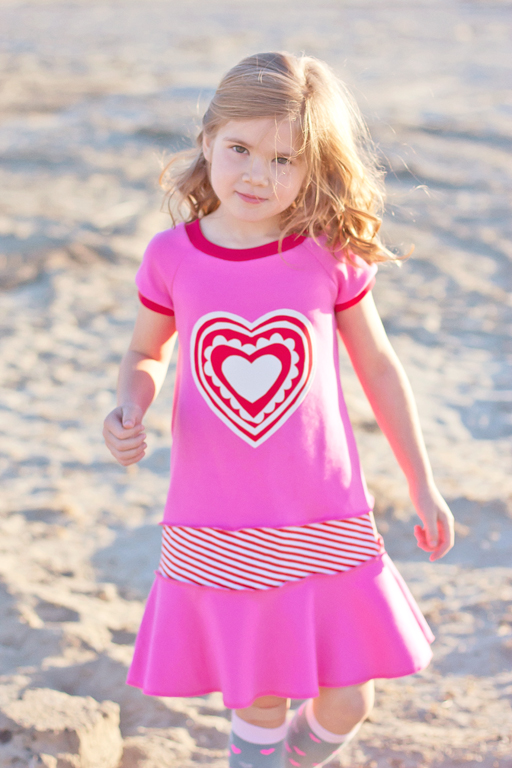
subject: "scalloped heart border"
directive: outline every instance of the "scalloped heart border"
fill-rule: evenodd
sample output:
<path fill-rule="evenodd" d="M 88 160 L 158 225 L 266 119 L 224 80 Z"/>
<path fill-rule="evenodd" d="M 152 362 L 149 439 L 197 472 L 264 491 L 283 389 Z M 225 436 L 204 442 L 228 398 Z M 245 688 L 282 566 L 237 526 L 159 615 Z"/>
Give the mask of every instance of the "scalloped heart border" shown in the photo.
<path fill-rule="evenodd" d="M 192 374 L 198 390 L 209 407 L 236 435 L 253 447 L 258 447 L 279 429 L 300 405 L 311 388 L 316 367 L 316 351 L 314 331 L 311 323 L 303 314 L 290 309 L 280 309 L 263 315 L 253 322 L 233 313 L 223 312 L 212 312 L 201 317 L 195 324 L 191 334 L 190 355 Z M 246 411 L 241 398 L 223 382 L 211 365 L 210 360 L 212 348 L 225 345 L 245 356 L 255 355 L 271 344 L 281 344 L 288 349 L 290 356 L 289 368 L 277 392 L 263 406 L 260 413 L 255 416 Z"/>

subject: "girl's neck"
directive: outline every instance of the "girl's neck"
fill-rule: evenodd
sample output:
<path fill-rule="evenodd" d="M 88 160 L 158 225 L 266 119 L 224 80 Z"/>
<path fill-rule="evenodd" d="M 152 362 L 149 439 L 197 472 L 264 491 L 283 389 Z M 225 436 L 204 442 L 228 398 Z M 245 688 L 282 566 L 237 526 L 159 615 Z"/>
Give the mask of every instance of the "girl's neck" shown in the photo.
<path fill-rule="evenodd" d="M 280 223 L 273 218 L 263 221 L 251 222 L 243 221 L 224 215 L 219 209 L 200 220 L 200 227 L 204 237 L 212 243 L 225 248 L 240 249 L 254 248 L 278 240 L 281 234 Z"/>

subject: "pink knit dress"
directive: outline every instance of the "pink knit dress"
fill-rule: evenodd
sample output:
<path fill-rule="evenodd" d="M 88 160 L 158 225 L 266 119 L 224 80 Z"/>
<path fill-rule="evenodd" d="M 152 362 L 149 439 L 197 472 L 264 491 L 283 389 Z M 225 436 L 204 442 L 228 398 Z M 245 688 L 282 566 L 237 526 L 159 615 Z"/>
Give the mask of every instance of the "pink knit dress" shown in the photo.
<path fill-rule="evenodd" d="M 430 663 L 432 634 L 404 582 L 384 550 L 372 518 L 373 500 L 366 487 L 340 383 L 335 315 L 360 301 L 373 285 L 376 269 L 357 258 L 336 257 L 313 239 L 294 236 L 256 248 L 240 250 L 222 248 L 205 240 L 198 221 L 159 233 L 148 246 L 136 279 L 142 303 L 155 312 L 175 316 L 180 344 L 172 421 L 172 447 L 169 491 L 164 512 L 161 559 L 137 639 L 128 682 L 151 695 L 188 697 L 221 690 L 227 707 L 244 708 L 260 695 L 306 698 L 318 695 L 319 686 L 336 687 L 357 684 L 373 678 L 409 675 Z"/>

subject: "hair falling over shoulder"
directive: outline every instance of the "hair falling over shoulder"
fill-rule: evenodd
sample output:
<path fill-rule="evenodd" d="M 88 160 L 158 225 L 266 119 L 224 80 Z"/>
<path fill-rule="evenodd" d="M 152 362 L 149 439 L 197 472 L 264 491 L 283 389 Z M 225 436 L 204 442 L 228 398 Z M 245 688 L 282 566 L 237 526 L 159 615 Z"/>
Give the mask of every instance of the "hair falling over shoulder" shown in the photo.
<path fill-rule="evenodd" d="M 379 237 L 384 201 L 383 171 L 379 164 L 368 130 L 357 106 L 346 88 L 325 63 L 308 56 L 297 57 L 288 53 L 272 52 L 249 56 L 231 69 L 223 78 L 203 118 L 203 127 L 197 138 L 196 148 L 177 153 L 163 170 L 160 179 L 174 224 L 177 217 L 188 222 L 205 216 L 217 209 L 219 202 L 209 181 L 209 167 L 202 150 L 203 135 L 214 136 L 219 128 L 229 121 L 274 117 L 278 121 L 287 118 L 298 126 L 301 139 L 301 149 L 308 168 L 306 180 L 297 199 L 282 215 L 282 238 L 293 233 L 306 234 L 315 238 L 323 235 L 326 239 L 326 246 L 334 252 L 354 253 L 369 263 L 398 258 L 383 245 Z"/>

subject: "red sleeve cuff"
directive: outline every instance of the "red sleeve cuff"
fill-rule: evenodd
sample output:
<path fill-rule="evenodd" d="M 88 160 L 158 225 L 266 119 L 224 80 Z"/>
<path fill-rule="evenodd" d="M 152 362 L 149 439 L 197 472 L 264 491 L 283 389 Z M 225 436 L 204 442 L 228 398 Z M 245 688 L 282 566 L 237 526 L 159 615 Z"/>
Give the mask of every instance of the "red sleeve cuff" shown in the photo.
<path fill-rule="evenodd" d="M 138 294 L 140 302 L 146 307 L 151 310 L 158 313 L 169 316 L 174 316 L 175 312 L 171 309 L 153 302 L 145 297 L 139 292 Z"/>
<path fill-rule="evenodd" d="M 375 277 L 373 277 L 366 287 L 356 296 L 350 300 L 344 303 L 335 305 L 334 311 L 337 312 L 347 309 L 352 306 L 356 304 L 363 299 L 366 294 L 371 291 L 375 284 Z"/>

